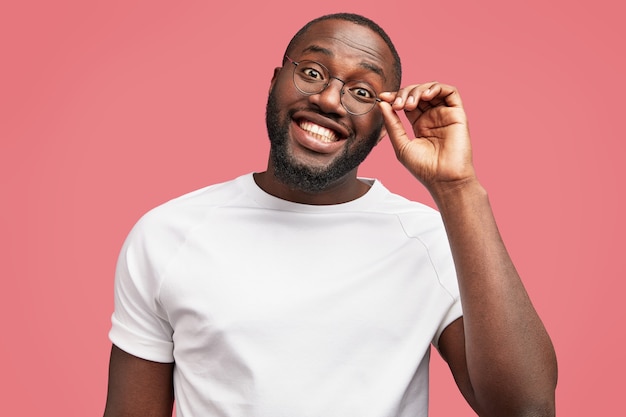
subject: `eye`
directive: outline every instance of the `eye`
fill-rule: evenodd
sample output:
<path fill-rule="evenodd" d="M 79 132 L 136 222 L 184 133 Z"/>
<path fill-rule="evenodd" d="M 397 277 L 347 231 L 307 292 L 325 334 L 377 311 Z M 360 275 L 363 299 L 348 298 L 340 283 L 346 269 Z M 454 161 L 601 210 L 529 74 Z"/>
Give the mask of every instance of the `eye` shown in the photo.
<path fill-rule="evenodd" d="M 325 82 L 327 78 L 326 73 L 327 73 L 321 65 L 315 62 L 307 61 L 302 61 L 298 67 L 298 73 L 301 78 L 306 81 L 315 83 L 320 82 Z"/>
<path fill-rule="evenodd" d="M 302 72 L 306 77 L 317 80 L 321 80 L 322 78 L 322 74 L 317 70 L 313 68 L 304 68 Z"/>
<path fill-rule="evenodd" d="M 357 85 L 355 86 L 350 86 L 348 89 L 351 95 L 356 99 L 362 101 L 371 101 L 375 99 L 376 95 L 371 87 L 362 85 Z"/>

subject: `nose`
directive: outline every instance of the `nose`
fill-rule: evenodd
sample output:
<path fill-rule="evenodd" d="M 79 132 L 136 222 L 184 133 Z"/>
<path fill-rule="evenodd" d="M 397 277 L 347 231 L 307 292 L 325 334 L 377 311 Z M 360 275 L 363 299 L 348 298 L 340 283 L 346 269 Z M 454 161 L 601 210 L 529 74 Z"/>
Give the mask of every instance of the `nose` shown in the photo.
<path fill-rule="evenodd" d="M 326 88 L 319 93 L 310 96 L 310 101 L 315 104 L 325 113 L 341 115 L 345 115 L 347 113 L 341 102 L 342 99 L 343 89 L 345 82 L 337 77 L 331 77 L 330 81 Z"/>

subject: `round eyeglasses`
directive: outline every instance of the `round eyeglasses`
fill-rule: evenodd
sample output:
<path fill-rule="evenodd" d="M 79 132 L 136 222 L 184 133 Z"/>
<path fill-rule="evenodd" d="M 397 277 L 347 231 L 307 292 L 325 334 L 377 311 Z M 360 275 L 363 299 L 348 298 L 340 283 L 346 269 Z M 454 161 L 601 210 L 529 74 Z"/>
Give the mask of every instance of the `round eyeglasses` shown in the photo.
<path fill-rule="evenodd" d="M 289 56 L 284 56 L 294 65 L 293 70 L 293 81 L 295 86 L 302 94 L 309 95 L 319 94 L 327 88 L 331 80 L 335 79 L 339 81 L 343 84 L 340 95 L 340 100 L 342 105 L 347 112 L 353 115 L 362 115 L 371 111 L 380 100 L 372 86 L 363 81 L 344 81 L 336 77 L 330 75 L 329 70 L 322 64 L 318 62 L 306 60 L 295 62 Z"/>

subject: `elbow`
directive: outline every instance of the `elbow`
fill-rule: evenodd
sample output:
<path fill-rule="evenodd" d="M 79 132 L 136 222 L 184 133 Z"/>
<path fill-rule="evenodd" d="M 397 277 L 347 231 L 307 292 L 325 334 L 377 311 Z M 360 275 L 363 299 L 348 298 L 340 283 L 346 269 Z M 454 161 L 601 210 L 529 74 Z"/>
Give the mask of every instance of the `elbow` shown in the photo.
<path fill-rule="evenodd" d="M 477 399 L 476 403 L 477 407 L 475 409 L 480 417 L 554 417 L 556 413 L 555 394 L 555 386 L 538 389 L 533 392 L 523 392 L 520 390 L 510 391 L 506 393 L 501 392 L 496 393 L 492 390 L 492 395 L 488 398 Z"/>
<path fill-rule="evenodd" d="M 542 404 L 538 404 L 527 408 L 520 413 L 516 414 L 516 416 L 523 417 L 555 417 L 555 405 L 553 401 Z"/>
<path fill-rule="evenodd" d="M 555 404 L 554 397 L 543 401 L 539 400 L 513 406 L 510 405 L 506 406 L 494 407 L 489 410 L 484 410 L 484 413 L 477 413 L 482 417 L 500 417 L 504 416 L 517 417 L 555 417 L 556 412 L 555 409 Z"/>

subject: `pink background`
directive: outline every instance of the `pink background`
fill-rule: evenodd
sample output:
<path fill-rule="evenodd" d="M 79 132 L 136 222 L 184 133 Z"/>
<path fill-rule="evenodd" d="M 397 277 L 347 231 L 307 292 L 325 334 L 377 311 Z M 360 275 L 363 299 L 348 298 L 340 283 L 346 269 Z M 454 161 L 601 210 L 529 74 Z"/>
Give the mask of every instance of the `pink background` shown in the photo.
<path fill-rule="evenodd" d="M 105 397 L 114 263 L 123 240 L 136 219 L 151 207 L 191 190 L 265 167 L 268 146 L 264 128 L 264 108 L 269 81 L 290 36 L 308 19 L 327 12 L 354 11 L 373 17 L 390 33 L 403 57 L 406 82 L 442 81 L 459 87 L 469 114 L 478 171 L 490 194 L 502 233 L 530 293 L 553 338 L 559 358 L 558 412 L 565 416 L 618 415 L 623 408 L 625 327 L 622 199 L 625 155 L 624 15 L 618 1 L 532 1 L 509 3 L 495 0 L 435 2 L 365 1 L 259 2 L 71 1 L 4 2 L 0 7 L 0 158 L 2 287 L 0 305 L 4 326 L 0 354 L 3 361 L 0 395 L 4 415 L 101 415 Z M 378 177 L 392 190 L 430 203 L 429 197 L 395 160 L 388 142 L 382 143 L 363 167 L 361 175 Z M 473 416 L 459 395 L 445 366 L 434 354 L 431 416 Z"/>

